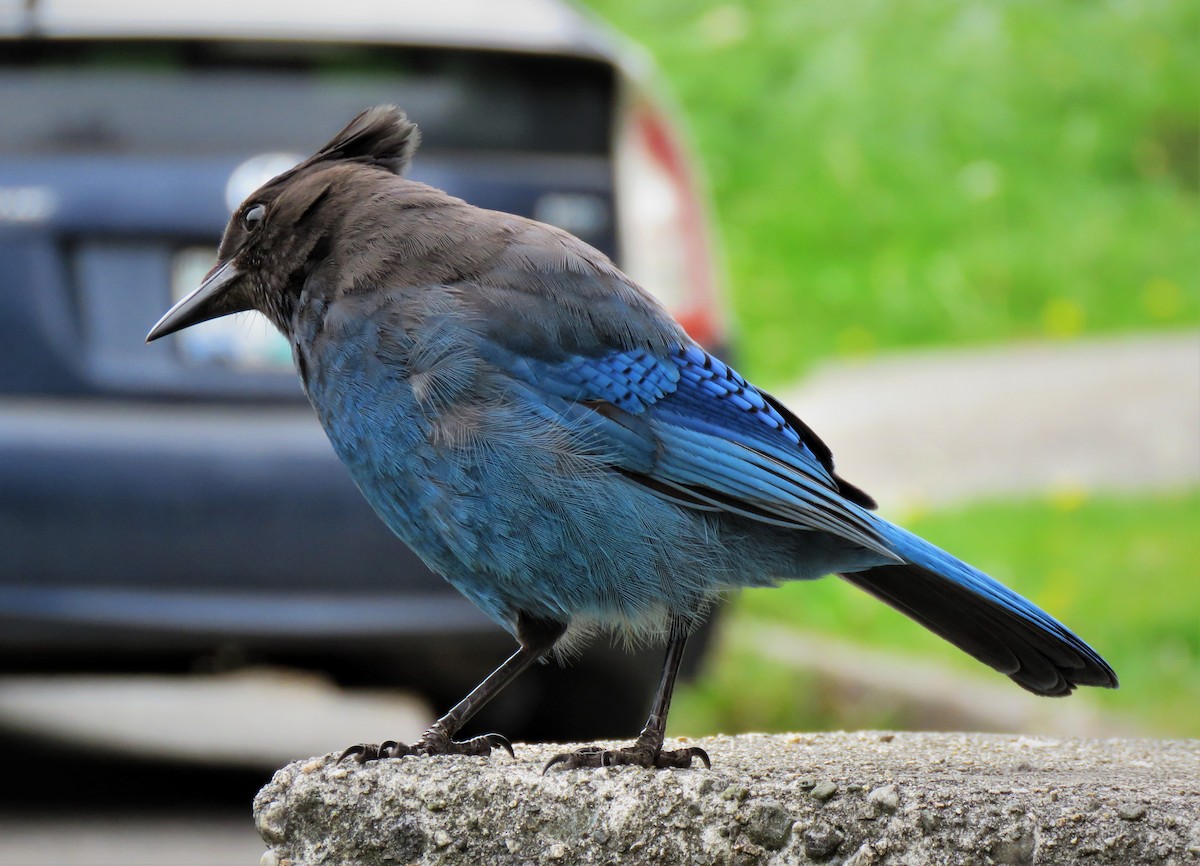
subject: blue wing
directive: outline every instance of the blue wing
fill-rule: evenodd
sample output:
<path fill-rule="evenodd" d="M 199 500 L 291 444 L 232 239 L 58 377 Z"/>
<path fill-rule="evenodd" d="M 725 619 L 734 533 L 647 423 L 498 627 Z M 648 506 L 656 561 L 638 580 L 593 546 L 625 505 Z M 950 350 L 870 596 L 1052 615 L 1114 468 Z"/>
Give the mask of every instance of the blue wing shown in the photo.
<path fill-rule="evenodd" d="M 693 344 L 673 343 L 663 353 L 638 348 L 544 359 L 516 353 L 493 341 L 485 354 L 528 391 L 531 406 L 550 420 L 567 421 L 584 429 L 596 446 L 614 454 L 616 466 L 657 494 L 687 507 L 730 512 L 783 527 L 831 532 L 894 559 L 873 518 L 862 506 L 871 500 L 852 488 L 862 499 L 856 502 L 842 493 L 826 447 L 810 431 L 725 364 Z"/>

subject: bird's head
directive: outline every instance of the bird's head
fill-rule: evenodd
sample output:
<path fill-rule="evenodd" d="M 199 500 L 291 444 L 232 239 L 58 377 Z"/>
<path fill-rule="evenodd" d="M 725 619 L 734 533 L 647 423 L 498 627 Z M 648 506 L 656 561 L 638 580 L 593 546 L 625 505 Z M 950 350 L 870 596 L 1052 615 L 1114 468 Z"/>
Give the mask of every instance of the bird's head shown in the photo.
<path fill-rule="evenodd" d="M 378 106 L 363 112 L 311 158 L 272 179 L 249 196 L 232 215 L 219 246 L 217 263 L 198 287 L 177 303 L 149 330 L 148 342 L 198 323 L 241 311 L 258 310 L 286 332 L 290 312 L 312 267 L 323 257 L 336 222 L 326 212 L 364 173 L 378 177 L 376 170 L 399 174 L 407 168 L 420 137 L 416 126 L 395 106 Z"/>

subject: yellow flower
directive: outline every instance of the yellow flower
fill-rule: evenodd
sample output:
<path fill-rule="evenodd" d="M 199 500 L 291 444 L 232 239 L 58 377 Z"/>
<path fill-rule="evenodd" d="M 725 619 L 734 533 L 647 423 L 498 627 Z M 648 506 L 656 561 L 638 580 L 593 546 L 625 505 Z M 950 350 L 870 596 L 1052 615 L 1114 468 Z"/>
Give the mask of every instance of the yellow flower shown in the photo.
<path fill-rule="evenodd" d="M 1082 332 L 1086 316 L 1084 308 L 1077 300 L 1069 298 L 1053 298 L 1047 302 L 1043 308 L 1041 316 L 1043 328 L 1048 335 L 1058 338 L 1066 339 L 1076 337 Z"/>

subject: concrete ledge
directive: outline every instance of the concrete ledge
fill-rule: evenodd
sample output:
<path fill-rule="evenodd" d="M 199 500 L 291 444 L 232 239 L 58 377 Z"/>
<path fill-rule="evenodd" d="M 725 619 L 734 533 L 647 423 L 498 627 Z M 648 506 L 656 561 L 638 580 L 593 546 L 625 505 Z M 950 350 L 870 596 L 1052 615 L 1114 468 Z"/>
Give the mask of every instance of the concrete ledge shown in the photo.
<path fill-rule="evenodd" d="M 701 745 L 713 757 L 713 770 L 653 771 L 632 768 L 539 772 L 544 762 L 562 747 L 516 745 L 517 757 L 394 759 L 363 766 L 335 763 L 331 754 L 280 769 L 254 801 L 255 820 L 268 847 L 263 866 L 322 864 L 438 864 L 442 866 L 608 864 L 670 866 L 674 864 L 810 864 L 979 864 L 1091 864 L 1183 866 L 1200 862 L 1200 741 L 1050 739 L 995 735 L 867 733 L 719 737 L 685 742 Z"/>

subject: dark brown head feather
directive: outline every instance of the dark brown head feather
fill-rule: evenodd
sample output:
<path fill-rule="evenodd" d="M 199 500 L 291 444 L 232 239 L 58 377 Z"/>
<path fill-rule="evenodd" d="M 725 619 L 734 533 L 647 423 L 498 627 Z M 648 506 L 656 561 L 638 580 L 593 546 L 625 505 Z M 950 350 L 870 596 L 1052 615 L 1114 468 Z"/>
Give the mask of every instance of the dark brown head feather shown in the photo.
<path fill-rule="evenodd" d="M 306 165 L 335 161 L 353 161 L 377 166 L 398 175 L 406 170 L 419 143 L 420 136 L 416 124 L 409 120 L 403 111 L 392 105 L 381 105 L 368 109 L 357 116 L 340 132 L 309 159 L 305 161 Z"/>
<path fill-rule="evenodd" d="M 339 162 L 349 162 L 376 167 L 399 176 L 406 171 L 419 144 L 420 134 L 417 125 L 408 119 L 405 113 L 393 105 L 382 105 L 370 108 L 357 115 L 346 127 L 312 156 L 272 179 L 246 201 L 255 200 L 265 190 L 276 189 L 292 182 L 296 176 L 331 166 Z"/>

